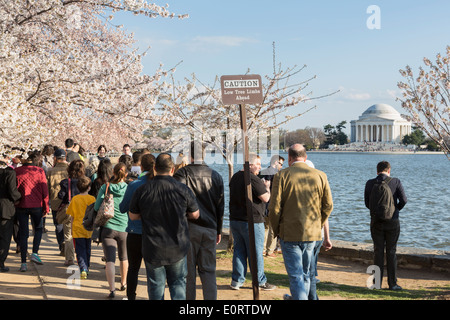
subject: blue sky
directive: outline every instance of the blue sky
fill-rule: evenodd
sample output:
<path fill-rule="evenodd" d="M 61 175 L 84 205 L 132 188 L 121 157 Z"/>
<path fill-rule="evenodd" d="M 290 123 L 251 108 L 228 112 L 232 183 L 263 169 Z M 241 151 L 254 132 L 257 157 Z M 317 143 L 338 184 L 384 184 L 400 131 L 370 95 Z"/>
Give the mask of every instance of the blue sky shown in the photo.
<path fill-rule="evenodd" d="M 183 61 L 177 68 L 175 76 L 180 81 L 194 73 L 205 83 L 212 83 L 217 75 L 244 74 L 249 68 L 251 73 L 263 75 L 272 74 L 273 68 L 272 52 L 275 41 L 277 63 L 287 67 L 308 65 L 306 69 L 295 78 L 300 81 L 316 75 L 309 88 L 314 97 L 340 90 L 339 94 L 297 106 L 295 114 L 315 104 L 317 108 L 285 125 L 286 129 L 293 130 L 307 126 L 322 127 L 327 124 L 335 125 L 345 119 L 348 123 L 346 132 L 350 132 L 350 121 L 356 119 L 370 106 L 377 103 L 387 103 L 403 113 L 400 103 L 394 99 L 401 95 L 396 85 L 402 78 L 397 70 L 409 65 L 415 70 L 421 65 L 423 57 L 434 58 L 437 53 L 444 53 L 450 37 L 450 0 L 412 1 L 376 1 L 352 0 L 334 1 L 330 0 L 316 1 L 282 0 L 277 1 L 229 0 L 225 1 L 209 0 L 167 0 L 172 12 L 189 14 L 189 19 L 150 19 L 121 13 L 112 22 L 124 25 L 125 30 L 134 33 L 139 48 L 143 50 L 150 46 L 150 51 L 143 61 L 145 73 L 153 73 L 161 62 L 167 69 Z M 376 5 L 380 10 L 380 29 L 368 29 L 366 22 L 374 13 L 366 13 L 370 5 Z"/>

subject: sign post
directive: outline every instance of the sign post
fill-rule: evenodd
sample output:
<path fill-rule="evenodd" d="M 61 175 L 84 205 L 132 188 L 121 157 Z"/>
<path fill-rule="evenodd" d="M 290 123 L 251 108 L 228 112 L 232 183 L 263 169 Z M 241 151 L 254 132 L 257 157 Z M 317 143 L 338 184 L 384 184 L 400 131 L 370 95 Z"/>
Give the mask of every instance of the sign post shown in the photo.
<path fill-rule="evenodd" d="M 253 213 L 252 206 L 253 202 L 249 161 L 249 142 L 247 128 L 246 104 L 259 104 L 263 102 L 261 77 L 258 75 L 231 75 L 231 76 L 221 76 L 222 101 L 225 105 L 230 104 L 238 104 L 240 109 L 240 114 L 244 160 L 244 177 L 245 189 L 246 207 L 248 224 L 250 251 L 250 265 L 251 269 L 253 294 L 254 300 L 259 300 L 259 291 L 258 272 L 256 250 Z"/>

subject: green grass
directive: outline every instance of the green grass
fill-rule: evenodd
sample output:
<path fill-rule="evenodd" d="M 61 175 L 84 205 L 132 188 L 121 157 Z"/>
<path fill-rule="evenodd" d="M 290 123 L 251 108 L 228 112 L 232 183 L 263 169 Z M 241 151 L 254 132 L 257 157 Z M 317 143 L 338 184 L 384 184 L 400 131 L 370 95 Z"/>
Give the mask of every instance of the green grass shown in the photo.
<path fill-rule="evenodd" d="M 377 290 L 371 290 L 366 287 L 362 287 L 339 284 L 324 281 L 317 284 L 317 292 L 319 297 L 339 297 L 350 300 L 430 300 L 441 299 L 442 296 L 450 294 L 450 286 L 422 289 L 394 291 L 385 289 Z M 265 259 L 265 263 L 264 268 L 266 276 L 269 282 L 281 288 L 289 289 L 289 280 L 285 270 L 284 264 L 282 256 L 269 259 Z M 225 251 L 217 251 L 217 259 L 227 259 L 232 260 L 232 253 Z M 231 277 L 231 270 L 228 272 L 223 272 L 217 275 L 217 279 L 224 279 L 228 281 Z M 251 281 L 251 274 L 247 272 L 247 280 Z"/>
<path fill-rule="evenodd" d="M 337 295 L 343 298 L 347 299 L 370 300 L 431 300 L 438 299 L 445 294 L 448 294 L 450 290 L 450 286 L 440 288 L 422 289 L 394 291 L 385 289 L 377 290 L 372 290 L 365 287 L 360 287 L 338 284 L 330 282 L 320 282 L 317 286 L 317 291 L 319 296 L 333 296 Z"/>

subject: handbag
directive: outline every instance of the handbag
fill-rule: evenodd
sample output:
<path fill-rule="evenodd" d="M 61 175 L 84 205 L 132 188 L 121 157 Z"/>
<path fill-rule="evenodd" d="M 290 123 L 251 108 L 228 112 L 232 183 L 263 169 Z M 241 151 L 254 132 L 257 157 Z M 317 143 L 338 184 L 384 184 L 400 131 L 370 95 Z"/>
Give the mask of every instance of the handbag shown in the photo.
<path fill-rule="evenodd" d="M 63 224 L 67 223 L 70 219 L 70 215 L 67 214 L 67 210 L 69 206 L 71 199 L 71 181 L 72 180 L 68 179 L 68 202 L 69 203 L 65 204 L 62 203 L 58 209 L 56 215 L 56 220 L 58 224 Z"/>
<path fill-rule="evenodd" d="M 94 221 L 94 226 L 104 226 L 110 219 L 114 217 L 114 200 L 113 196 L 109 191 L 109 183 L 107 183 L 104 198 L 100 206 Z"/>

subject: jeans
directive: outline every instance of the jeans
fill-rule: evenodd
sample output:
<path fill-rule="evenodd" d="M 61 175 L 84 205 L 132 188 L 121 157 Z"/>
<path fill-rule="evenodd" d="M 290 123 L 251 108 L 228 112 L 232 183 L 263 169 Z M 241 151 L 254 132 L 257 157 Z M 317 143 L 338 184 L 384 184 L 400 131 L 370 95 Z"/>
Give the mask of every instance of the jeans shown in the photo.
<path fill-rule="evenodd" d="M 164 300 L 164 295 L 166 279 L 168 284 L 170 295 L 172 300 L 186 300 L 186 287 L 187 265 L 187 259 L 185 257 L 172 265 L 156 266 L 144 260 L 147 274 L 147 285 L 148 295 L 150 300 Z"/>
<path fill-rule="evenodd" d="M 79 268 L 80 268 L 80 271 L 89 271 L 91 254 L 91 239 L 89 238 L 73 238 L 74 246 L 75 251 Z"/>
<path fill-rule="evenodd" d="M 38 253 L 42 237 L 43 229 L 43 221 L 42 208 L 41 207 L 37 208 L 17 208 L 16 213 L 19 226 L 19 243 L 21 255 L 21 262 L 26 264 L 27 251 L 28 247 L 29 227 L 29 217 L 31 218 L 34 229 L 33 245 L 32 249 L 32 253 Z"/>
<path fill-rule="evenodd" d="M 196 300 L 196 277 L 197 271 L 201 281 L 204 300 L 217 300 L 216 267 L 216 250 L 217 230 L 203 227 L 189 222 L 189 230 L 191 245 L 187 257 L 187 281 L 186 300 Z"/>
<path fill-rule="evenodd" d="M 244 221 L 238 221 L 230 220 L 230 227 L 232 232 L 234 243 L 234 249 L 232 263 L 232 280 L 231 285 L 235 287 L 240 287 L 244 283 L 247 270 L 247 262 L 250 257 L 250 247 L 249 238 L 248 223 Z M 264 223 L 254 223 L 255 243 L 256 249 L 257 271 L 257 275 L 259 286 L 264 285 L 267 281 L 264 271 L 264 261 L 263 254 L 265 230 Z"/>
<path fill-rule="evenodd" d="M 283 257 L 287 273 L 288 273 L 290 284 L 290 289 L 292 300 L 308 300 L 308 297 L 310 289 L 310 281 L 311 263 L 313 259 L 314 248 L 315 246 L 315 241 L 307 241 L 291 242 L 280 240 Z"/>
<path fill-rule="evenodd" d="M 320 240 L 315 242 L 312 261 L 311 260 L 310 277 L 310 288 L 308 298 L 308 300 L 319 300 L 316 289 L 317 280 L 316 275 L 317 277 L 317 269 L 318 257 L 323 241 L 324 240 Z"/>

